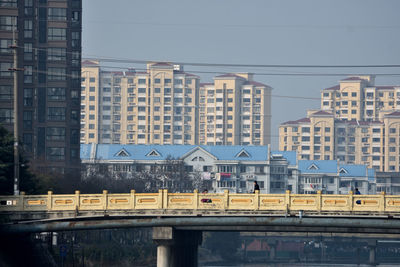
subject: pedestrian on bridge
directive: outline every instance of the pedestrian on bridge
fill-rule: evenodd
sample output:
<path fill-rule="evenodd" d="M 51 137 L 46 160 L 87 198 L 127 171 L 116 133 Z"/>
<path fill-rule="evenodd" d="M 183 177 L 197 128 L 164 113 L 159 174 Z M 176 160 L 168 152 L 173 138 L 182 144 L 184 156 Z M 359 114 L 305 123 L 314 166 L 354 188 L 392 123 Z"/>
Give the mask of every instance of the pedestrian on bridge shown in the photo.
<path fill-rule="evenodd" d="M 254 181 L 254 189 L 253 193 L 256 193 L 257 190 L 260 191 L 259 185 L 258 185 L 257 181 Z"/>

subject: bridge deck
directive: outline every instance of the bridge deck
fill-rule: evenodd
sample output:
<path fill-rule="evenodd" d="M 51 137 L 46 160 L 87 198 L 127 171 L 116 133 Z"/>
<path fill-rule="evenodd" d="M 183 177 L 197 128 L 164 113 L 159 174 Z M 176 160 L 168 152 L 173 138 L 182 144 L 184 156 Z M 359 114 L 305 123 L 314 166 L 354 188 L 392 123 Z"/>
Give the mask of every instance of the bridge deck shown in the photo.
<path fill-rule="evenodd" d="M 67 195 L 55 195 L 50 192 L 46 195 L 0 196 L 0 213 L 10 211 L 25 212 L 44 211 L 48 212 L 59 211 L 124 211 L 167 210 L 171 211 L 190 210 L 196 210 L 233 212 L 244 211 L 251 212 L 288 213 L 301 211 L 319 213 L 375 213 L 396 215 L 400 213 L 400 195 L 387 195 L 383 194 L 377 195 L 324 195 L 320 193 L 312 195 L 291 194 L 288 190 L 285 194 L 231 194 L 227 191 L 219 194 L 215 193 L 201 194 L 196 190 L 192 193 L 170 193 L 166 190 L 161 190 L 157 193 L 136 193 L 133 189 L 129 194 L 108 194 L 107 190 L 100 194 L 81 194 L 77 190 L 75 194 Z"/>

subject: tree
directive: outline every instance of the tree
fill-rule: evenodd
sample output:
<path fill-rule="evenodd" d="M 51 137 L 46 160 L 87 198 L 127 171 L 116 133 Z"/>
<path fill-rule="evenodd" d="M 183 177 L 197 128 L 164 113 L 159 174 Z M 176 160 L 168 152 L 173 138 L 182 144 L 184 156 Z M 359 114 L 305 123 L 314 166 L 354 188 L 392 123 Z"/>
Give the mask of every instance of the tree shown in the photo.
<path fill-rule="evenodd" d="M 12 135 L 2 126 L 0 125 L 0 195 L 9 194 L 13 194 L 14 188 L 14 147 L 13 148 L 14 139 Z M 24 191 L 28 194 L 43 193 L 43 190 L 47 187 L 46 182 L 48 181 L 43 181 L 29 171 L 29 165 L 28 161 L 23 158 L 22 153 L 18 153 L 20 154 L 19 163 L 20 161 L 20 174 L 19 185 L 20 191 Z"/>

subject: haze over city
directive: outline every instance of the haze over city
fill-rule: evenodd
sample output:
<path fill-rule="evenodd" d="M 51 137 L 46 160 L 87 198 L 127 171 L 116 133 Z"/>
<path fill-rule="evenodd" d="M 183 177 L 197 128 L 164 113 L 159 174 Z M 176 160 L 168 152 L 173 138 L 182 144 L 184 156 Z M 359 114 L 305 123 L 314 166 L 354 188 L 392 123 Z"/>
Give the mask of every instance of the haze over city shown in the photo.
<path fill-rule="evenodd" d="M 400 25 L 398 0 L 109 0 L 0 0 L 0 237 L 0 266 L 153 266 L 162 267 L 271 266 L 400 266 Z"/>

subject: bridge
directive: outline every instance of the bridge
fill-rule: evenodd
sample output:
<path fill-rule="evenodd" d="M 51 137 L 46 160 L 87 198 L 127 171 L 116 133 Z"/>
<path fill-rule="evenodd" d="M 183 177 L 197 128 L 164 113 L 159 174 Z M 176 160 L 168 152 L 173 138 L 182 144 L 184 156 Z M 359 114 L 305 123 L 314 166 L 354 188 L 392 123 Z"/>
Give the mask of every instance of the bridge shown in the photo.
<path fill-rule="evenodd" d="M 155 193 L 137 193 L 133 190 L 125 194 L 109 194 L 106 190 L 101 194 L 82 194 L 78 191 L 69 195 L 56 195 L 49 191 L 47 195 L 0 196 L 1 231 L 7 233 L 23 233 L 93 229 L 144 227 L 153 227 L 153 239 L 158 245 L 157 256 L 158 266 L 197 266 L 197 248 L 201 241 L 201 231 L 231 231 L 313 233 L 332 233 L 358 235 L 376 234 L 389 237 L 400 237 L 400 195 L 355 195 L 351 192 L 347 195 L 326 195 L 319 193 L 312 195 L 291 194 L 289 190 L 282 194 L 230 194 L 227 190 L 223 193 L 200 193 L 196 190 L 192 193 L 170 193 L 164 188 Z M 374 262 L 375 252 L 372 248 L 369 259 Z"/>

